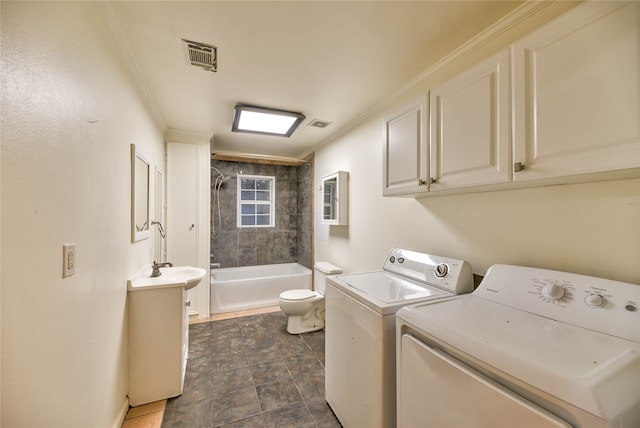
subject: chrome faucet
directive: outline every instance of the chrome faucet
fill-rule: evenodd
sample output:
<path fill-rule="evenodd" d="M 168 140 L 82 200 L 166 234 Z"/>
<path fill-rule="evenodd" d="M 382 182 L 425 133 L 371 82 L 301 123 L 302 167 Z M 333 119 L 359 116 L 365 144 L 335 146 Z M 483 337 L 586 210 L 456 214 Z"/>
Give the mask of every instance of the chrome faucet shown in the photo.
<path fill-rule="evenodd" d="M 152 271 L 151 276 L 152 278 L 157 277 L 161 275 L 160 268 L 163 267 L 170 266 L 168 267 L 173 267 L 173 264 L 170 262 L 159 263 L 159 264 L 154 261 L 152 265 Z"/>

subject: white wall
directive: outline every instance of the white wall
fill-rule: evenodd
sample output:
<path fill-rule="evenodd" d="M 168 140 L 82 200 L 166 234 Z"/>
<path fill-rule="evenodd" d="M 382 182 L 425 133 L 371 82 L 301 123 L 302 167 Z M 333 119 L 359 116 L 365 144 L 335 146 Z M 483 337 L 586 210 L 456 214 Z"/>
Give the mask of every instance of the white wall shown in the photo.
<path fill-rule="evenodd" d="M 383 119 L 384 115 L 487 55 L 507 45 L 560 11 L 546 8 L 542 12 L 511 28 L 469 54 L 432 73 L 427 73 L 389 101 L 371 110 L 371 114 L 352 129 L 316 152 L 316 183 L 324 175 L 340 170 L 349 171 L 349 226 L 330 227 L 328 239 L 323 239 L 324 226 L 316 230 L 315 259 L 329 261 L 351 272 L 380 269 L 388 250 L 393 246 L 467 260 L 472 265 L 474 273 L 484 275 L 488 267 L 495 263 L 507 263 L 563 270 L 640 284 L 640 179 L 423 198 L 382 198 L 382 171 Z M 315 211 L 319 210 L 320 195 L 316 188 Z M 567 7 L 562 4 L 550 7 Z"/>
<path fill-rule="evenodd" d="M 152 164 L 163 165 L 165 152 L 161 130 L 155 124 L 95 3 L 83 2 L 2 2 L 2 38 L 1 267 L 1 358 L 1 426 L 6 427 L 115 427 L 126 408 L 127 383 L 126 280 L 153 259 L 153 240 L 130 243 L 130 143 L 134 143 Z M 76 275 L 62 280 L 62 244 L 76 243 Z"/>

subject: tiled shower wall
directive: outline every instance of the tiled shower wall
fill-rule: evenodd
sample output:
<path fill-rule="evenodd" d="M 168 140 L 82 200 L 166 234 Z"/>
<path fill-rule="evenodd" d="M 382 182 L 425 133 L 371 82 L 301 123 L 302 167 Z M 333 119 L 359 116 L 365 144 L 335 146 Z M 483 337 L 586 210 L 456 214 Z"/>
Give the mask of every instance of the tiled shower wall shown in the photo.
<path fill-rule="evenodd" d="M 246 266 L 279 263 L 297 262 L 309 268 L 312 268 L 312 236 L 313 214 L 312 198 L 313 192 L 313 165 L 311 161 L 298 166 L 289 166 L 212 160 L 210 165 L 231 178 L 222 184 L 219 194 L 215 187 L 217 171 L 211 167 L 211 217 L 212 221 L 211 246 L 212 262 L 220 263 L 221 267 Z M 237 228 L 237 174 L 275 176 L 276 215 L 275 227 L 261 228 Z"/>

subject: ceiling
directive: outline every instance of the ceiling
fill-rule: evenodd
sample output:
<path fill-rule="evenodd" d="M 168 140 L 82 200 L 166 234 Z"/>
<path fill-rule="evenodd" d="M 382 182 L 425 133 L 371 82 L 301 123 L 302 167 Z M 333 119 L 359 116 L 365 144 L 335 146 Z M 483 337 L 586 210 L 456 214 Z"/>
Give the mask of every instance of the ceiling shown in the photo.
<path fill-rule="evenodd" d="M 136 72 L 160 123 L 169 130 L 203 136 L 212 140 L 212 150 L 301 158 L 364 115 L 374 106 L 387 98 L 444 56 L 521 4 L 515 1 L 236 1 L 124 1 L 108 3 L 112 25 Z M 233 106 L 241 103 L 302 112 L 307 118 L 291 137 L 271 137 L 231 132 Z M 218 72 L 210 72 L 187 64 L 182 39 L 215 45 L 218 49 Z M 314 118 L 333 123 L 325 128 L 307 126 Z"/>

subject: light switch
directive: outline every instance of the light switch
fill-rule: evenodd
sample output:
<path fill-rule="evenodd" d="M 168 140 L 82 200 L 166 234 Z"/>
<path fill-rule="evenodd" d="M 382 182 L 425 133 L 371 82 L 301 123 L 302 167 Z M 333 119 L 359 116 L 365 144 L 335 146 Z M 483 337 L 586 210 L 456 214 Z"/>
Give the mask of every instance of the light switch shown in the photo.
<path fill-rule="evenodd" d="M 63 244 L 63 278 L 69 277 L 75 273 L 76 253 L 75 244 Z"/>

